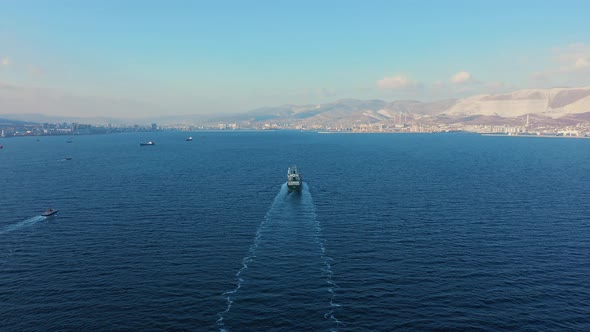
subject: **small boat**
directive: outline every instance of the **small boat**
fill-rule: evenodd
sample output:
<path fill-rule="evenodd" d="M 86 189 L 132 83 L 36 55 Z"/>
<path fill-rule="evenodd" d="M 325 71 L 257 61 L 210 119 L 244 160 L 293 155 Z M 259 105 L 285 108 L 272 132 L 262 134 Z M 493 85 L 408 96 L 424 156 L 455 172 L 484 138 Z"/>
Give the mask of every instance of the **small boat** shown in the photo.
<path fill-rule="evenodd" d="M 3 145 L 0 145 L 0 149 L 3 149 Z"/>
<path fill-rule="evenodd" d="M 49 209 L 42 213 L 42 216 L 47 217 L 54 215 L 58 213 L 58 210 L 56 210 L 49 208 L 51 209 Z"/>
<path fill-rule="evenodd" d="M 292 166 L 288 168 L 288 179 L 287 183 L 288 191 L 290 192 L 295 191 L 299 191 L 301 190 L 302 182 L 302 178 L 300 174 L 299 174 L 296 166 Z"/>
<path fill-rule="evenodd" d="M 66 143 L 72 143 L 73 141 L 71 138 L 67 140 Z"/>
<path fill-rule="evenodd" d="M 151 141 L 147 141 L 149 142 L 144 142 L 146 143 L 142 142 L 141 141 L 140 146 L 151 146 L 155 145 L 155 142 Z"/>
<path fill-rule="evenodd" d="M 186 138 L 186 141 L 192 141 L 193 140 L 192 136 L 188 136 L 190 137 Z"/>
<path fill-rule="evenodd" d="M 72 157 L 65 157 L 64 160 L 72 160 Z"/>

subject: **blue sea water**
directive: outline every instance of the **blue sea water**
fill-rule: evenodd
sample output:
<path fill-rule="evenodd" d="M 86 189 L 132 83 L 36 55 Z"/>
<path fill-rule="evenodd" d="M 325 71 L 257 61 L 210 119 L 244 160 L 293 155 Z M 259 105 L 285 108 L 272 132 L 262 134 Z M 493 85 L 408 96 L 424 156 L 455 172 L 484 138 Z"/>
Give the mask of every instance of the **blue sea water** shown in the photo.
<path fill-rule="evenodd" d="M 69 145 L 64 137 L 3 139 L 0 160 L 0 327 L 3 331 L 157 330 L 254 331 L 524 330 L 529 331 L 590 330 L 590 140 L 499 137 L 453 134 L 409 135 L 365 134 L 359 135 L 288 132 L 159 132 L 76 137 Z M 300 194 L 286 192 L 286 169 L 296 163 L 306 183 Z M 39 213 L 50 207 L 61 210 L 57 217 L 43 218 Z M 155 140 L 157 146 L 139 147 L 139 141 Z M 189 134 L 195 138 L 193 142 L 183 140 Z"/>

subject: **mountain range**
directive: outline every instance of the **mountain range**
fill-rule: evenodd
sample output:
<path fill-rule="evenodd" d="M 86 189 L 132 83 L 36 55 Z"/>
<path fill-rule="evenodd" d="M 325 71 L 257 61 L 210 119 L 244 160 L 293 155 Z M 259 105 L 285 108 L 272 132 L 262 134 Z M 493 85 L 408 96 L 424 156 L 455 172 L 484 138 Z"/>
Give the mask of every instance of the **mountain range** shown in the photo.
<path fill-rule="evenodd" d="M 324 104 L 286 105 L 258 108 L 245 113 L 218 116 L 214 115 L 192 115 L 164 116 L 156 118 L 134 119 L 52 117 L 39 114 L 3 114 L 2 118 L 15 120 L 45 122 L 74 122 L 100 124 L 148 123 L 155 122 L 162 125 L 210 123 L 220 122 L 247 125 L 270 123 L 280 123 L 284 125 L 303 126 L 325 125 L 336 126 L 348 126 L 356 124 L 373 124 L 377 123 L 390 124 L 404 123 L 439 124 L 522 124 L 523 118 L 527 116 L 537 124 L 566 125 L 582 122 L 590 122 L 590 87 L 571 88 L 525 89 L 503 94 L 485 94 L 459 99 L 450 99 L 431 102 L 422 102 L 414 100 L 400 100 L 396 101 L 344 99 Z"/>
<path fill-rule="evenodd" d="M 260 108 L 242 115 L 235 120 L 248 120 L 252 122 L 269 121 L 306 125 L 321 123 L 339 126 L 337 125 L 388 123 L 407 123 L 418 122 L 424 124 L 510 124 L 522 124 L 524 117 L 528 116 L 537 124 L 566 125 L 590 121 L 590 87 L 573 88 L 526 89 L 504 94 L 492 94 L 478 95 L 462 99 L 452 99 L 430 102 L 422 102 L 414 100 L 402 100 L 396 101 L 343 99 L 330 103 L 318 105 L 286 105 Z"/>

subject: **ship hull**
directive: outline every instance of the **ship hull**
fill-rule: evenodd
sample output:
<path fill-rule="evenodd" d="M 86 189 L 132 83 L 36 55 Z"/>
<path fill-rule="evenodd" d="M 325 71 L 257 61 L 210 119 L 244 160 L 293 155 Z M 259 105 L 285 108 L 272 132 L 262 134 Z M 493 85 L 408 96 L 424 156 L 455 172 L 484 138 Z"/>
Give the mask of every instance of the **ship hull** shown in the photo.
<path fill-rule="evenodd" d="M 51 212 L 46 212 L 42 213 L 42 216 L 47 217 L 52 216 L 58 213 L 58 212 L 59 211 L 55 210 Z"/>
<path fill-rule="evenodd" d="M 288 185 L 287 188 L 288 186 L 288 191 L 291 192 L 297 191 L 301 191 L 301 185 L 299 184 L 297 185 Z"/>

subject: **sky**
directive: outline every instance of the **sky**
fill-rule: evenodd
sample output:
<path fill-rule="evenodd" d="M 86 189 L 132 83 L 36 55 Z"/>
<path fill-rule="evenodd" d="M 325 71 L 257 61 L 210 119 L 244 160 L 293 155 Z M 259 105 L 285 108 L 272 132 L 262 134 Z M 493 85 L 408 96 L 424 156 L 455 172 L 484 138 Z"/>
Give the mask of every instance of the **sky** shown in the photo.
<path fill-rule="evenodd" d="M 320 104 L 346 98 L 395 100 L 408 99 L 427 101 L 491 93 L 502 93 L 519 89 L 590 85 L 590 1 L 502 1 L 474 0 L 468 1 L 324 0 L 194 1 L 104 0 L 20 0 L 0 2 L 0 114 L 39 113 L 48 115 L 134 117 L 165 115 L 239 113 L 260 107 L 287 104 Z"/>

